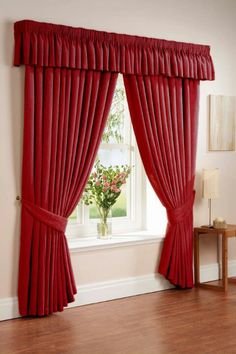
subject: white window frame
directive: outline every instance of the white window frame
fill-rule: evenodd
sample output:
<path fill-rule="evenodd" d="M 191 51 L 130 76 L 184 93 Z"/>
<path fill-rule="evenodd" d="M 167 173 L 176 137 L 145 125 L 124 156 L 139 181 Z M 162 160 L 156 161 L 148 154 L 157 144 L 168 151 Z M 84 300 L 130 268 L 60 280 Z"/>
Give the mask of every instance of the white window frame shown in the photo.
<path fill-rule="evenodd" d="M 146 229 L 146 178 L 134 134 L 132 128 L 131 120 L 127 104 L 127 100 L 125 100 L 125 132 L 124 143 L 118 144 L 110 144 L 102 143 L 99 148 L 112 149 L 123 148 L 127 145 L 130 150 L 130 157 L 131 165 L 135 165 L 127 181 L 127 191 L 131 196 L 127 199 L 127 216 L 123 217 L 112 217 L 112 233 L 113 235 L 139 231 Z M 66 234 L 69 239 L 89 237 L 94 237 L 97 232 L 97 224 L 100 219 L 89 219 L 89 207 L 81 203 L 77 207 L 77 222 L 69 220 L 66 231 Z M 132 161 L 132 153 L 133 151 L 134 161 Z M 132 205 L 129 204 L 131 200 Z"/>

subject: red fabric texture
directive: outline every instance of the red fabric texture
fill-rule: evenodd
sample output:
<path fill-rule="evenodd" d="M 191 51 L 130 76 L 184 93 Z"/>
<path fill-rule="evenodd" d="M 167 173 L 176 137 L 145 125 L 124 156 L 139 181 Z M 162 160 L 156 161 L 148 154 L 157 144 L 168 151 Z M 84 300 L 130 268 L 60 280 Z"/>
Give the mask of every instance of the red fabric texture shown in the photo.
<path fill-rule="evenodd" d="M 158 271 L 163 275 L 173 284 L 182 288 L 193 288 L 192 260 L 193 238 L 193 221 L 192 210 L 194 199 L 194 193 L 193 189 L 194 183 L 197 136 L 199 81 L 190 79 L 170 78 L 159 76 L 131 76 L 124 76 L 126 92 L 133 125 L 139 149 L 147 175 L 157 195 L 167 210 L 168 224 Z"/>
<path fill-rule="evenodd" d="M 38 206 L 23 199 L 22 200 L 22 205 L 34 218 L 48 226 L 52 227 L 52 228 L 61 232 L 65 233 L 67 223 L 67 219 L 61 216 L 51 212 Z"/>
<path fill-rule="evenodd" d="M 176 285 L 183 287 L 192 287 L 192 206 L 194 199 L 193 189 L 196 148 L 199 80 L 214 80 L 214 70 L 209 46 L 199 45 L 90 30 L 25 20 L 15 23 L 15 42 L 14 65 L 26 64 L 25 89 L 25 110 L 22 178 L 22 215 L 18 294 L 21 315 L 43 315 L 62 310 L 69 302 L 73 301 L 76 290 L 66 239 L 64 233 L 68 217 L 77 205 L 94 162 L 111 104 L 118 72 L 123 73 L 132 120 L 142 159 L 148 176 L 155 191 L 167 210 L 168 225 L 159 268 L 159 272 Z"/>
<path fill-rule="evenodd" d="M 24 133 L 22 183 L 22 214 L 18 293 L 19 297 L 19 307 L 21 315 L 33 315 L 42 316 L 57 311 L 62 311 L 64 306 L 73 301 L 76 290 L 67 244 L 64 232 L 67 219 L 77 205 L 94 162 L 111 104 L 116 82 L 117 73 L 78 70 L 65 68 L 57 68 L 26 66 L 25 81 L 25 108 Z"/>
<path fill-rule="evenodd" d="M 28 20 L 24 20 L 15 23 L 15 49 L 14 64 L 19 65 L 23 64 L 54 67 L 63 67 L 114 72 L 118 72 L 126 74 L 149 75 L 161 75 L 188 78 L 192 78 L 200 80 L 214 80 L 214 69 L 210 53 L 210 47 L 205 45 L 200 45 L 135 36 L 84 29 L 46 23 L 41 23 Z"/>

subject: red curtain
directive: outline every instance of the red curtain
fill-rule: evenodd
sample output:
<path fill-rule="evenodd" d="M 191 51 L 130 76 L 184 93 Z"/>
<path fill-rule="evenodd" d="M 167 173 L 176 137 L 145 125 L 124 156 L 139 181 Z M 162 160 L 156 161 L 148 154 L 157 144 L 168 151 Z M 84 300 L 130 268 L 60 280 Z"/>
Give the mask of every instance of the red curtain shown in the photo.
<path fill-rule="evenodd" d="M 194 183 L 197 134 L 199 80 L 171 78 L 160 76 L 142 76 L 126 75 L 124 79 L 128 102 L 135 134 L 142 159 L 147 175 L 157 195 L 167 210 L 168 224 L 159 266 L 159 272 L 165 276 L 171 283 L 182 288 L 191 288 L 193 284 L 192 263 L 192 251 L 193 245 L 192 241 L 193 227 L 192 209 L 194 200 L 194 193 L 193 189 Z"/>
<path fill-rule="evenodd" d="M 36 67 L 27 65 L 25 75 L 25 109 L 24 134 L 22 184 L 22 207 L 21 240 L 18 290 L 19 298 L 19 307 L 21 315 L 46 315 L 55 311 L 61 311 L 68 303 L 73 301 L 76 290 L 65 234 L 67 219 L 77 205 L 94 162 L 111 104 L 117 77 L 117 73 L 78 70 L 65 68 Z"/>
<path fill-rule="evenodd" d="M 19 306 L 21 315 L 45 315 L 62 309 L 69 302 L 73 301 L 76 290 L 66 241 L 64 233 L 68 217 L 78 202 L 94 161 L 109 110 L 118 72 L 125 74 L 125 82 L 132 119 L 143 162 L 149 178 L 157 194 L 167 209 L 169 222 L 160 264 L 159 271 L 174 284 L 183 287 L 192 287 L 192 215 L 194 172 L 196 148 L 197 108 L 199 80 L 214 80 L 214 69 L 209 46 L 171 41 L 90 30 L 27 20 L 16 22 L 14 28 L 15 42 L 14 65 L 26 65 L 25 90 L 25 112 L 22 185 L 22 212 L 19 280 Z"/>

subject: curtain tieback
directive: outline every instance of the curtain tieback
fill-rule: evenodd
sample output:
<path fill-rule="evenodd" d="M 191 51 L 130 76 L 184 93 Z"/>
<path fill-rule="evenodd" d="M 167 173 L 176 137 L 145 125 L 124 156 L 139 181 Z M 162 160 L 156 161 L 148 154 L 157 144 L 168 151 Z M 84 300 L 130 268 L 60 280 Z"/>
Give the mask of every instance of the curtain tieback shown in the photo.
<path fill-rule="evenodd" d="M 39 221 L 61 232 L 65 233 L 66 228 L 67 224 L 67 219 L 57 214 L 55 214 L 26 200 L 22 198 L 21 203 L 22 201 L 22 206 L 35 218 Z"/>
<path fill-rule="evenodd" d="M 180 222 L 184 220 L 192 211 L 195 196 L 195 192 L 194 190 L 190 198 L 188 198 L 188 199 L 185 204 L 184 204 L 179 207 L 171 209 L 167 209 L 167 214 L 168 220 L 170 224 L 175 224 Z"/>

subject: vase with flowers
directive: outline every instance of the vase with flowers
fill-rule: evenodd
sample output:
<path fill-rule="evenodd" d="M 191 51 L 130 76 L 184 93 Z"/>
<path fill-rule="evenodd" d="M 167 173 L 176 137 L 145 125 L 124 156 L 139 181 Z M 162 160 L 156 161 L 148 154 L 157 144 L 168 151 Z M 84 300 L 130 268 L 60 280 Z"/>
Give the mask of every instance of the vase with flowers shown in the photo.
<path fill-rule="evenodd" d="M 131 171 L 131 167 L 127 165 L 115 166 L 111 166 L 107 167 L 102 165 L 99 160 L 95 164 L 94 169 L 89 178 L 84 191 L 82 198 L 83 202 L 87 205 L 95 204 L 100 218 L 100 221 L 97 227 L 98 233 L 98 237 L 106 239 L 111 237 L 111 223 L 108 222 L 109 216 L 111 216 L 111 208 L 116 202 L 121 193 L 122 187 L 126 182 L 129 175 Z"/>

